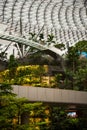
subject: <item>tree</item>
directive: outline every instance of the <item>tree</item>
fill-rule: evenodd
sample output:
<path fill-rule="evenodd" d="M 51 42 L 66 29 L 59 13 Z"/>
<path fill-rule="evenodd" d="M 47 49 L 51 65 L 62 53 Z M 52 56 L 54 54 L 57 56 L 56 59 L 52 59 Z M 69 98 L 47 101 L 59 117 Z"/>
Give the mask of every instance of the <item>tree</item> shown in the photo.
<path fill-rule="evenodd" d="M 15 55 L 11 55 L 9 60 L 8 63 L 9 75 L 9 79 L 15 78 L 16 76 L 16 70 L 18 66 L 18 64 L 14 56 Z"/>
<path fill-rule="evenodd" d="M 0 85 L 0 129 L 2 130 L 7 129 L 5 130 L 10 130 L 12 126 L 13 122 L 13 118 L 15 118 L 15 116 L 16 112 L 14 108 L 15 108 L 15 104 L 13 104 L 14 100 L 14 99 L 12 98 L 16 96 L 11 92 L 12 88 L 9 84 L 4 83 Z"/>
<path fill-rule="evenodd" d="M 67 65 L 66 69 L 66 73 L 67 71 L 69 75 L 69 73 L 71 74 L 70 77 L 72 77 L 71 80 L 70 80 L 69 79 L 69 77 L 67 78 L 66 76 L 66 80 L 71 81 L 72 87 L 72 89 L 82 90 L 86 90 L 87 88 L 86 89 L 87 83 L 87 77 L 86 79 L 87 75 L 86 73 L 87 71 L 87 64 L 86 66 L 87 61 L 86 57 L 80 58 L 82 52 L 87 52 L 87 41 L 82 41 L 78 42 L 75 46 L 71 47 L 69 47 L 67 55 L 67 62 L 66 67 Z"/>
<path fill-rule="evenodd" d="M 68 46 L 68 51 L 65 57 L 65 69 L 63 73 L 61 73 L 63 74 L 59 73 L 56 75 L 55 76 L 55 81 L 56 81 L 55 83 L 57 84 L 54 84 L 60 88 L 69 89 L 82 90 L 86 91 L 87 89 L 86 85 L 87 87 L 87 58 L 85 57 L 81 57 L 82 52 L 87 52 L 87 41 L 80 41 L 82 42 L 78 42 L 75 46 L 69 47 Z"/>
<path fill-rule="evenodd" d="M 3 130 L 29 130 L 27 129 L 32 130 L 37 130 L 37 126 L 39 128 L 41 128 L 44 124 L 45 128 L 49 126 L 46 124 L 48 124 L 45 120 L 45 116 L 46 114 L 44 113 L 45 109 L 45 105 L 44 107 L 43 104 L 38 102 L 34 103 L 29 103 L 29 101 L 27 99 L 23 98 L 19 98 L 13 93 L 12 92 L 12 88 L 10 84 L 8 84 L 4 83 L 0 85 L 0 129 Z M 33 123 L 32 125 L 31 118 L 32 120 L 33 118 Z M 40 121 L 38 121 L 38 118 L 40 118 Z M 34 121 L 35 120 L 36 118 L 36 121 Z"/>
<path fill-rule="evenodd" d="M 49 46 L 50 44 L 55 43 L 54 39 L 54 35 L 53 34 L 49 34 L 47 38 L 47 42 Z"/>

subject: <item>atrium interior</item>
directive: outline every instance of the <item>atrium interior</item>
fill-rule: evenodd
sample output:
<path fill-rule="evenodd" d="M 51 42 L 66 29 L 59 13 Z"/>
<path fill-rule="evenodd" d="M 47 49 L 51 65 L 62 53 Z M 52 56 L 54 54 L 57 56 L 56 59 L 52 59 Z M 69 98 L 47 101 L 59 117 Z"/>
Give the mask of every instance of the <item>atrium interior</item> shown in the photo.
<path fill-rule="evenodd" d="M 76 112 L 82 110 L 87 110 L 87 51 L 87 0 L 0 0 L 0 82 L 8 82 L 13 85 L 13 92 L 17 94 L 20 97 L 25 97 L 31 101 L 29 102 L 42 102 L 50 104 L 57 104 L 55 105 L 67 104 L 68 108 L 69 108 L 68 112 L 68 116 L 72 116 L 77 118 Z M 9 71 L 3 71 L 9 68 L 12 67 L 13 72 Z M 18 69 L 17 63 L 22 65 Z M 11 59 L 15 63 L 10 64 Z M 33 85 L 35 87 L 29 87 Z M 86 113 L 86 119 L 87 117 L 87 111 Z M 87 124 L 85 130 L 87 129 Z M 51 130 L 56 130 L 55 128 Z"/>

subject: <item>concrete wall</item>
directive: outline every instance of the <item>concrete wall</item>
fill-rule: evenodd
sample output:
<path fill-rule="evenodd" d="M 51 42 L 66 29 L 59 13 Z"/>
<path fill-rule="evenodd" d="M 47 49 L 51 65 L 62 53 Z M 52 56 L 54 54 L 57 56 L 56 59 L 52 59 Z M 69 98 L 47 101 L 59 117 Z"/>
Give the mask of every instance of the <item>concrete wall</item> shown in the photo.
<path fill-rule="evenodd" d="M 19 98 L 20 97 L 24 97 L 28 99 L 30 100 L 28 101 L 38 101 L 45 102 L 54 103 L 52 102 L 57 103 L 65 103 L 72 104 L 70 103 L 75 104 L 82 104 L 87 105 L 87 92 L 76 91 L 72 90 L 63 90 L 65 89 L 60 90 L 62 89 L 48 88 L 33 87 L 23 86 L 19 86 L 15 85 L 14 87 L 13 85 L 13 92 L 17 94 Z"/>

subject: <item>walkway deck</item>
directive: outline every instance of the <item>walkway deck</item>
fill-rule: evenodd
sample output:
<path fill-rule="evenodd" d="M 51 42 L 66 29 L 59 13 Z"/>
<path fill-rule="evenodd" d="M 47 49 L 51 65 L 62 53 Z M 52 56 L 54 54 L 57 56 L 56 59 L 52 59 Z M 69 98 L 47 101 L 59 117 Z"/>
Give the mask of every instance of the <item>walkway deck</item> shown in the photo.
<path fill-rule="evenodd" d="M 53 88 L 47 88 L 33 87 L 23 86 L 19 86 L 15 85 L 14 87 L 13 85 L 13 92 L 17 94 L 19 98 L 20 97 L 24 97 L 28 99 L 30 99 L 28 100 L 32 102 L 34 101 L 38 101 L 50 103 L 59 103 L 64 104 L 62 103 L 67 104 L 74 104 L 79 105 L 79 104 L 83 105 L 87 105 L 87 92 L 78 91 L 70 90 L 59 89 Z"/>

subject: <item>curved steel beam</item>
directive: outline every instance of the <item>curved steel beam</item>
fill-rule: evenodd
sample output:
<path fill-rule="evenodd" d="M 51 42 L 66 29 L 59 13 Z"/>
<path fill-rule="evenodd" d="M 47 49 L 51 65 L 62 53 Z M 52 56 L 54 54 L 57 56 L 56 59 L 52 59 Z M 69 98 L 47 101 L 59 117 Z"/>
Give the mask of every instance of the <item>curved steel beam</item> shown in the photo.
<path fill-rule="evenodd" d="M 21 37 L 16 37 L 12 35 L 2 34 L 0 32 L 0 39 L 6 40 L 18 43 L 23 45 L 27 45 L 35 48 L 39 50 L 47 50 L 47 49 L 52 51 L 53 52 L 54 52 L 59 55 L 62 56 L 64 52 L 60 50 L 53 46 L 48 46 L 44 45 L 46 46 L 40 44 L 40 43 L 30 40 L 25 39 Z"/>

